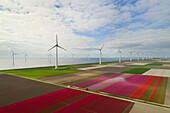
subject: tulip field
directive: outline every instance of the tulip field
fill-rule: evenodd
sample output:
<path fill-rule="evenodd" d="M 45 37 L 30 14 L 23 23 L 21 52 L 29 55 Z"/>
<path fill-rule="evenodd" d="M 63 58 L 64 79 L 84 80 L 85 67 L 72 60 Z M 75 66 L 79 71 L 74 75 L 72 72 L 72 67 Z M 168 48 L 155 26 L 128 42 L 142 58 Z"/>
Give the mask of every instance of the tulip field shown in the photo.
<path fill-rule="evenodd" d="M 86 92 L 68 88 L 66 88 L 61 90 L 50 93 L 40 96 L 23 101 L 6 106 L 0 108 L 0 113 L 38 113 L 42 112 L 47 113 L 53 113 L 51 112 L 58 113 L 79 113 L 77 112 L 88 113 L 94 112 L 101 113 L 123 113 L 121 112 L 127 113 L 131 110 L 134 104 L 133 102 L 130 102 L 118 99 L 108 97 L 95 94 L 88 93 Z"/>
<path fill-rule="evenodd" d="M 132 98 L 139 99 L 147 101 L 155 102 L 157 103 L 164 104 L 166 90 L 168 77 L 160 77 L 143 75 L 123 74 L 117 73 L 114 74 L 100 78 L 90 81 L 76 85 L 76 87 L 80 87 L 87 88 L 90 90 L 98 91 L 116 95 L 128 97 Z"/>

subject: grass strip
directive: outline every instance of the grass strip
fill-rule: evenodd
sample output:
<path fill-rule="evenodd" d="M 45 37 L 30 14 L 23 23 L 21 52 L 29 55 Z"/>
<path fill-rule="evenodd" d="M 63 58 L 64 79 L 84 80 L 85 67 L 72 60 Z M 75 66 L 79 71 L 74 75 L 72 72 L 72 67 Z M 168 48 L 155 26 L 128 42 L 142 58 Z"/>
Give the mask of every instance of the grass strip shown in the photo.
<path fill-rule="evenodd" d="M 152 63 L 151 64 L 147 64 L 144 66 L 161 66 L 165 63 Z"/>
<path fill-rule="evenodd" d="M 0 74 L 5 73 L 14 75 L 26 77 L 33 78 L 38 78 L 51 76 L 56 75 L 58 75 L 70 73 L 82 71 L 83 70 L 69 69 L 60 69 L 56 70 L 52 68 L 34 68 L 36 69 L 32 69 L 28 70 L 30 69 L 12 70 L 0 71 Z"/>

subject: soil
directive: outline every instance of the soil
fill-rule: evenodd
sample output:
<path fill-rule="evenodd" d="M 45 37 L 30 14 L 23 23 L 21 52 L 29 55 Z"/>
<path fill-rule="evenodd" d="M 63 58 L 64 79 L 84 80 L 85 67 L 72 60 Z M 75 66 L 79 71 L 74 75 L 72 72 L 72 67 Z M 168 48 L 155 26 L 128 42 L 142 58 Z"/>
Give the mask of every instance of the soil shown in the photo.
<path fill-rule="evenodd" d="M 32 80 L 19 77 L 7 74 L 0 74 L 0 107 L 4 106 L 18 102 L 25 100 L 42 95 L 55 91 L 62 89 L 64 89 L 64 87 L 62 87 L 50 84 L 45 83 Z"/>

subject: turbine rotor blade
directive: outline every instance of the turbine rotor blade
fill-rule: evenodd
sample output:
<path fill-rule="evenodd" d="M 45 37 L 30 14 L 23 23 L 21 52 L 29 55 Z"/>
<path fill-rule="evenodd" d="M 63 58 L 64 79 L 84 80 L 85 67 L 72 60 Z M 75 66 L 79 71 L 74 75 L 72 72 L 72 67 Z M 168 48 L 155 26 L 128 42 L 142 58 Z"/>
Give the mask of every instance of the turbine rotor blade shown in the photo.
<path fill-rule="evenodd" d="M 101 50 L 97 48 L 92 48 L 90 49 L 97 50 Z"/>
<path fill-rule="evenodd" d="M 11 52 L 14 54 L 13 50 L 11 48 Z"/>
<path fill-rule="evenodd" d="M 58 47 L 66 51 L 67 51 L 67 50 L 60 46 L 56 46 Z"/>
<path fill-rule="evenodd" d="M 103 51 L 100 51 L 101 55 L 103 55 L 102 52 Z"/>
<path fill-rule="evenodd" d="M 55 47 L 57 47 L 57 45 L 54 46 L 47 51 L 49 51 Z"/>
<path fill-rule="evenodd" d="M 57 34 L 56 35 L 56 45 L 58 45 L 58 41 Z"/>
<path fill-rule="evenodd" d="M 104 45 L 100 48 L 102 49 L 104 46 Z"/>

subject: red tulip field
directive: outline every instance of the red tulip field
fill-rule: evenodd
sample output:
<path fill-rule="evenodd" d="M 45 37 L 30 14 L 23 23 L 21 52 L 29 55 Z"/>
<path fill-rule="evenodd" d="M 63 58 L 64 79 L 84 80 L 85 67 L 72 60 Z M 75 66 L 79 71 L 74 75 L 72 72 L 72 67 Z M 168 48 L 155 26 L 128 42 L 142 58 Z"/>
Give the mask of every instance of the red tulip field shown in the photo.
<path fill-rule="evenodd" d="M 80 84 L 76 85 L 78 87 L 85 87 L 89 89 L 90 90 L 99 91 L 116 95 L 128 97 L 138 99 L 155 102 L 158 103 L 164 104 L 166 90 L 168 77 L 159 77 L 143 75 L 139 75 L 125 74 L 115 73 L 115 74 L 104 77 L 106 79 L 101 78 Z"/>
<path fill-rule="evenodd" d="M 76 112 L 87 113 L 95 112 L 100 113 L 107 113 L 111 112 L 118 113 L 123 113 L 121 112 L 127 113 L 130 111 L 134 104 L 133 102 L 130 102 L 113 98 L 108 97 L 95 94 L 92 94 L 85 92 L 77 90 L 67 88 L 61 90 L 50 93 L 40 96 L 23 101 L 6 106 L 0 108 L 0 112 L 3 113 L 31 113 L 46 112 L 65 113 L 69 113 L 71 112 L 78 113 Z"/>

